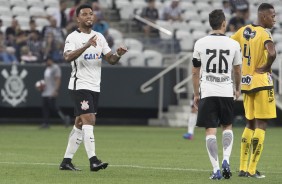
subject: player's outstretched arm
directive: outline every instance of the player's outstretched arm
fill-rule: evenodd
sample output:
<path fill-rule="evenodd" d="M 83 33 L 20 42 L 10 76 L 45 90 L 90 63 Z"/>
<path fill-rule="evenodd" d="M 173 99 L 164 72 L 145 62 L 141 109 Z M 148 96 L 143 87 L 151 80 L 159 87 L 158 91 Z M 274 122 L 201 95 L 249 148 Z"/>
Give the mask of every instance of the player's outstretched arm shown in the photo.
<path fill-rule="evenodd" d="M 125 54 L 127 52 L 127 48 L 124 46 L 122 46 L 117 49 L 115 54 L 112 54 L 112 52 L 107 53 L 104 58 L 109 64 L 114 65 L 120 60 L 121 56 Z"/>

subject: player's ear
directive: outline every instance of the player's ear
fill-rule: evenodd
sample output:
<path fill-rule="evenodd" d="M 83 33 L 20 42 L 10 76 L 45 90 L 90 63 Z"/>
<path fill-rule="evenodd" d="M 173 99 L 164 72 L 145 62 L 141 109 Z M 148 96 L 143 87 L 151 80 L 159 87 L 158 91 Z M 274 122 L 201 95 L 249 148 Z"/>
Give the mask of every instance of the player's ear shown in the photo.
<path fill-rule="evenodd" d="M 226 20 L 224 20 L 222 24 L 222 27 L 225 28 L 226 28 L 227 24 Z"/>

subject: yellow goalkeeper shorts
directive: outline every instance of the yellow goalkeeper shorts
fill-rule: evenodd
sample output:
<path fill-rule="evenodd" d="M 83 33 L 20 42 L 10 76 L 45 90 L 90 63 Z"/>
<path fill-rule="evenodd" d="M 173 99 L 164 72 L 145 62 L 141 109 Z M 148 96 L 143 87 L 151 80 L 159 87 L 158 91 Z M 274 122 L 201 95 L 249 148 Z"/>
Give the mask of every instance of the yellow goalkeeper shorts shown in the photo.
<path fill-rule="evenodd" d="M 245 112 L 245 116 L 248 120 L 257 119 L 269 119 L 276 118 L 276 107 L 274 91 L 275 90 L 271 89 L 269 90 L 264 90 L 253 93 L 247 94 L 243 93 L 243 101 Z"/>

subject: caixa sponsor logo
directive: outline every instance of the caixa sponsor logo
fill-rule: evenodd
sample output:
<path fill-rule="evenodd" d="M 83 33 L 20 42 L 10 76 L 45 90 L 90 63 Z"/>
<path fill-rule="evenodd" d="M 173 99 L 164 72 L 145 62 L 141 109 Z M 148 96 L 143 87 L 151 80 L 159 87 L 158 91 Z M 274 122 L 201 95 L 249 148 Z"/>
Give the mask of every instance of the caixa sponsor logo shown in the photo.
<path fill-rule="evenodd" d="M 101 59 L 102 58 L 102 54 L 101 53 L 99 54 L 93 54 L 89 53 L 91 54 L 85 54 L 84 57 L 85 60 L 97 59 Z"/>
<path fill-rule="evenodd" d="M 250 85 L 252 80 L 252 76 L 248 75 L 246 76 L 242 76 L 242 82 L 241 80 L 242 84 Z"/>

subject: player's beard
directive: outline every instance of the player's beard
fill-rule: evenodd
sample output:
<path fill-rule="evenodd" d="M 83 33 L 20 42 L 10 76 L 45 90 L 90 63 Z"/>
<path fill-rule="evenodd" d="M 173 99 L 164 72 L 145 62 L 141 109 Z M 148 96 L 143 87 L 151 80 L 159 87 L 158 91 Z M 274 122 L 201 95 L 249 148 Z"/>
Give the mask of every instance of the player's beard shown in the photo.
<path fill-rule="evenodd" d="M 87 20 L 84 24 L 84 27 L 87 28 L 92 28 L 93 24 L 93 21 L 90 22 L 92 23 L 88 23 L 88 22 Z"/>

